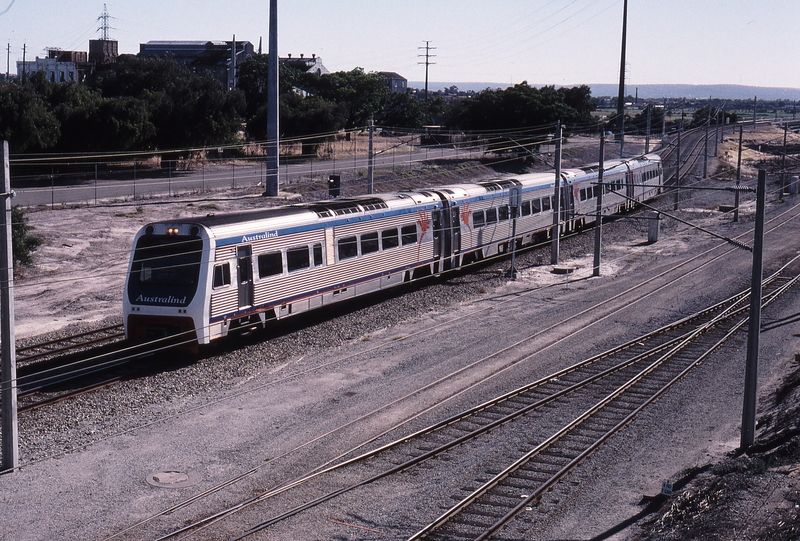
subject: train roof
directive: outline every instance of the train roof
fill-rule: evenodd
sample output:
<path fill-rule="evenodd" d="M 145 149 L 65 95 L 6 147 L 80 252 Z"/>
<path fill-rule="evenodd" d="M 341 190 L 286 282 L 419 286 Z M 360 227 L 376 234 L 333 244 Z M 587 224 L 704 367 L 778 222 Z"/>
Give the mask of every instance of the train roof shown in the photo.
<path fill-rule="evenodd" d="M 507 177 L 490 179 L 470 184 L 458 184 L 419 189 L 312 202 L 255 210 L 224 213 L 162 221 L 162 223 L 181 223 L 194 224 L 217 230 L 236 227 L 246 223 L 269 221 L 271 227 L 293 224 L 316 222 L 321 219 L 332 219 L 348 215 L 363 214 L 382 209 L 394 210 L 423 205 L 436 205 L 441 203 L 441 195 L 454 199 L 475 197 L 520 186 L 529 190 L 554 186 L 555 172 L 550 172 L 526 173 Z M 649 161 L 660 162 L 660 156 L 655 153 L 626 160 L 610 160 L 605 162 L 606 171 L 611 172 L 621 167 L 627 169 L 629 164 Z M 570 183 L 579 176 L 596 175 L 600 164 L 590 164 L 579 168 L 566 169 L 561 173 L 566 182 Z"/>

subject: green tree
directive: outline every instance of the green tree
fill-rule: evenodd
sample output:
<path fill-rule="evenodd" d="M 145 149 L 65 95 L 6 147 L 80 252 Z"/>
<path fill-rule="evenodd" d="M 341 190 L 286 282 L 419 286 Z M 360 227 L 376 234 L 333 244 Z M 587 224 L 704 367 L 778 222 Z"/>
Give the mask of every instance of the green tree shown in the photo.
<path fill-rule="evenodd" d="M 267 106 L 267 91 L 269 79 L 268 74 L 268 55 L 254 55 L 252 58 L 242 63 L 238 70 L 238 87 L 243 93 L 246 103 L 246 109 L 245 113 L 248 121 L 254 120 L 258 112 Z M 279 96 L 284 96 L 289 94 L 293 86 L 300 84 L 301 74 L 295 69 L 279 64 Z"/>
<path fill-rule="evenodd" d="M 345 128 L 363 127 L 382 110 L 382 105 L 391 94 L 384 76 L 376 73 L 365 73 L 362 68 L 356 68 L 348 72 L 337 72 L 320 76 L 312 75 L 301 80 L 305 85 L 305 89 L 322 98 L 340 105 L 345 113 Z"/>
<path fill-rule="evenodd" d="M 381 109 L 378 113 L 375 119 L 380 125 L 390 128 L 394 127 L 401 128 L 419 128 L 429 123 L 428 105 L 424 102 L 406 93 L 391 93 L 385 100 Z"/>
<path fill-rule="evenodd" d="M 18 263 L 27 266 L 33 264 L 32 253 L 44 242 L 41 238 L 31 234 L 33 228 L 28 224 L 28 220 L 23 211 L 20 207 L 14 206 L 12 209 L 12 248 L 14 259 L 14 267 Z"/>
<path fill-rule="evenodd" d="M 641 134 L 647 134 L 647 124 L 648 108 L 652 108 L 650 124 L 651 125 L 650 134 L 660 133 L 664 117 L 664 107 L 655 107 L 649 103 L 642 111 L 631 118 L 626 115 L 625 128 L 626 133 L 632 133 L 635 131 Z"/>
<path fill-rule="evenodd" d="M 537 89 L 524 82 L 504 90 L 485 90 L 470 100 L 463 101 L 460 106 L 454 108 L 448 122 L 450 127 L 468 130 L 495 130 L 538 127 L 553 124 L 559 120 L 565 123 L 581 123 L 589 121 L 590 104 L 584 104 L 582 100 L 588 100 L 588 93 L 582 89 L 572 92 L 557 90 L 552 86 L 547 86 Z M 566 103 L 564 98 L 568 98 L 573 105 Z"/>
<path fill-rule="evenodd" d="M 239 91 L 228 92 L 211 73 L 192 73 L 187 67 L 170 60 L 149 58 L 123 57 L 116 64 L 95 76 L 90 83 L 107 98 L 134 98 L 146 104 L 147 120 L 132 102 L 125 104 L 134 122 L 125 125 L 127 135 L 136 134 L 131 139 L 149 137 L 140 143 L 145 148 L 171 149 L 222 144 L 234 142 L 240 129 L 245 105 L 243 94 Z"/>
<path fill-rule="evenodd" d="M 51 148 L 56 145 L 61 134 L 59 122 L 48 103 L 36 93 L 33 86 L 12 84 L 2 84 L 0 88 L 0 139 L 8 140 L 10 151 L 16 153 L 43 151 Z"/>

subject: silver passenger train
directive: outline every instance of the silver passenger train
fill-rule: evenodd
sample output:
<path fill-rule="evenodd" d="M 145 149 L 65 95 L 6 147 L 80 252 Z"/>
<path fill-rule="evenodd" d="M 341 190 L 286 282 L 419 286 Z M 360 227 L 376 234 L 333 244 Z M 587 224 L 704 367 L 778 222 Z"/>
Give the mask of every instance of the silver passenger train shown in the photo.
<path fill-rule="evenodd" d="M 292 205 L 255 211 L 158 222 L 144 226 L 135 236 L 124 293 L 124 321 L 127 338 L 136 343 L 167 337 L 179 337 L 183 343 L 207 344 L 234 331 L 246 331 L 283 318 L 432 275 L 436 275 L 510 251 L 512 241 L 520 248 L 549 238 L 553 222 L 554 173 L 532 173 L 490 181 Z M 562 171 L 562 232 L 569 232 L 594 222 L 598 192 L 602 189 L 603 214 L 618 213 L 659 193 L 663 180 L 660 156 L 653 154 L 627 160 L 606 161 L 602 187 L 597 185 L 599 164 Z M 516 187 L 521 194 L 516 221 L 516 237 L 512 238 L 513 218 L 509 204 L 510 191 Z"/>

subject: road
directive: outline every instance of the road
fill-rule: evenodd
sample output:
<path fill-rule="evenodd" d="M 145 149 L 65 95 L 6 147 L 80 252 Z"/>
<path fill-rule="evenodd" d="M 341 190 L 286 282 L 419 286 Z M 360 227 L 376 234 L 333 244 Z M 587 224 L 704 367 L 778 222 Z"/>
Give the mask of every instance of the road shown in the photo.
<path fill-rule="evenodd" d="M 95 204 L 101 201 L 126 200 L 157 196 L 232 190 L 263 185 L 266 171 L 263 159 L 237 159 L 203 163 L 188 170 L 176 170 L 172 167 L 142 169 L 132 168 L 129 178 L 114 178 L 100 174 L 92 178 L 70 180 L 65 176 L 50 175 L 50 184 L 40 176 L 35 183 L 14 175 L 15 163 L 11 166 L 12 188 L 15 193 L 13 204 L 24 207 L 44 205 Z M 282 160 L 280 167 L 281 187 L 322 179 L 327 181 L 329 174 L 341 174 L 343 188 L 354 182 L 366 182 L 368 156 L 356 156 L 342 160 L 307 160 L 292 162 Z M 374 169 L 412 168 L 434 160 L 480 159 L 484 154 L 481 148 L 449 148 L 441 147 L 409 147 L 410 151 L 376 153 L 374 160 Z"/>

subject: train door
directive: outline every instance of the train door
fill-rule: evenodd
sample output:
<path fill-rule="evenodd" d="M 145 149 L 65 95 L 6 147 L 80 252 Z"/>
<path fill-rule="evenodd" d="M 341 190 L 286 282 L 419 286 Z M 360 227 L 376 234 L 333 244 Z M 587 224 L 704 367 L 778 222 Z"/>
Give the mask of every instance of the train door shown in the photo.
<path fill-rule="evenodd" d="M 448 202 L 444 199 L 444 208 L 432 212 L 435 268 L 436 273 L 459 267 L 458 259 L 461 248 L 460 215 L 460 208 L 456 206 L 449 206 Z"/>
<path fill-rule="evenodd" d="M 240 309 L 252 306 L 254 294 L 253 287 L 252 250 L 251 245 L 237 246 L 238 291 L 238 304 Z"/>
<path fill-rule="evenodd" d="M 560 204 L 561 208 L 560 213 L 560 221 L 564 226 L 565 231 L 568 232 L 574 229 L 574 218 L 575 214 L 574 209 L 574 197 L 572 185 L 568 183 L 566 179 L 562 179 L 562 182 L 560 198 Z"/>
<path fill-rule="evenodd" d="M 626 202 L 626 208 L 633 208 L 635 204 L 635 192 L 634 175 L 632 171 L 630 171 L 629 166 L 625 174 L 626 184 L 626 193 L 628 198 Z"/>

